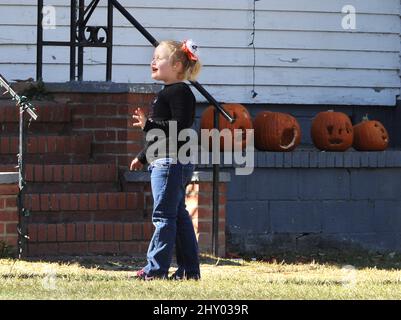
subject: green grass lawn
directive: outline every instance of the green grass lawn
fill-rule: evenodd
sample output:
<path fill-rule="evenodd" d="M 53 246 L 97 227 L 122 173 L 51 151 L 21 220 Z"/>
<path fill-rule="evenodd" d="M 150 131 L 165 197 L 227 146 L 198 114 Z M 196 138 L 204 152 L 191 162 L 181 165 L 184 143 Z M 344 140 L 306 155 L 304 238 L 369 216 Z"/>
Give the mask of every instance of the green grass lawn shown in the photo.
<path fill-rule="evenodd" d="M 277 299 L 401 299 L 401 258 L 393 254 L 364 257 L 353 256 L 349 259 L 345 256 L 334 261 L 322 254 L 307 257 L 299 256 L 275 258 L 270 257 L 267 261 L 234 259 L 217 259 L 207 256 L 202 256 L 201 263 L 202 281 L 177 281 L 159 280 L 145 282 L 133 279 L 134 271 L 143 266 L 144 260 L 125 257 L 83 257 L 67 258 L 57 261 L 0 259 L 0 299 L 154 299 L 195 300 L 212 299 L 220 300 L 233 299 L 257 300 Z"/>

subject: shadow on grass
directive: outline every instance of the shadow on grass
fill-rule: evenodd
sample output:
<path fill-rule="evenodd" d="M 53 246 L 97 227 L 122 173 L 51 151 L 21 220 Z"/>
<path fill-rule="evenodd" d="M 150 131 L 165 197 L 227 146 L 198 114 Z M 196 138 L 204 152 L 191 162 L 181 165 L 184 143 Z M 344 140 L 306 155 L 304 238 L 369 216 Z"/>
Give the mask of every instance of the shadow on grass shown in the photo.
<path fill-rule="evenodd" d="M 224 258 L 206 254 L 200 254 L 200 264 L 227 266 L 239 266 L 246 262 L 258 261 L 257 262 L 288 264 L 309 264 L 313 263 L 331 265 L 342 267 L 348 265 L 358 269 L 372 268 L 388 270 L 401 269 L 401 253 L 391 252 L 386 253 L 361 250 L 357 249 L 353 250 L 349 249 L 332 249 L 328 250 L 302 251 L 273 251 L 262 253 L 230 253 Z M 146 263 L 146 255 L 137 257 L 127 256 L 97 255 L 91 256 L 59 256 L 51 257 L 47 256 L 37 257 L 27 257 L 23 259 L 24 261 L 57 263 L 64 264 L 77 264 L 85 268 L 95 268 L 100 270 L 119 271 L 130 271 L 134 272 L 142 268 Z M 170 270 L 174 270 L 177 266 L 173 259 Z"/>
<path fill-rule="evenodd" d="M 339 250 L 331 249 L 329 250 L 303 251 L 284 251 L 264 253 L 245 254 L 237 253 L 232 255 L 236 256 L 240 256 L 246 261 L 257 261 L 269 263 L 298 264 L 307 264 L 314 263 L 332 265 L 341 267 L 347 265 L 353 266 L 358 269 L 372 268 L 388 270 L 397 269 L 401 269 L 401 253 L 391 252 L 378 252 L 361 250 L 357 249 L 353 250 Z"/>
<path fill-rule="evenodd" d="M 27 257 L 22 260 L 32 262 L 43 262 L 65 264 L 77 264 L 82 267 L 87 268 L 95 268 L 100 270 L 119 271 L 130 271 L 134 272 L 141 269 L 142 267 L 146 265 L 146 257 L 144 256 L 139 257 L 123 256 L 100 255 L 92 256 L 59 256 L 51 257 L 47 256 L 35 257 Z M 213 257 L 214 256 L 201 254 L 200 259 L 200 264 L 210 264 L 222 266 L 226 265 L 237 266 L 242 264 L 243 259 L 233 259 Z M 177 266 L 174 260 L 171 265 L 170 271 L 175 269 Z"/>
<path fill-rule="evenodd" d="M 76 264 L 84 268 L 92 269 L 94 268 L 99 270 L 112 271 L 130 271 L 134 272 L 140 269 L 144 266 L 146 261 L 142 258 L 138 258 L 129 256 L 94 255 L 93 255 L 88 256 L 60 256 L 48 257 L 50 256 L 27 257 L 22 260 L 32 262 L 42 262 L 64 264 Z"/>

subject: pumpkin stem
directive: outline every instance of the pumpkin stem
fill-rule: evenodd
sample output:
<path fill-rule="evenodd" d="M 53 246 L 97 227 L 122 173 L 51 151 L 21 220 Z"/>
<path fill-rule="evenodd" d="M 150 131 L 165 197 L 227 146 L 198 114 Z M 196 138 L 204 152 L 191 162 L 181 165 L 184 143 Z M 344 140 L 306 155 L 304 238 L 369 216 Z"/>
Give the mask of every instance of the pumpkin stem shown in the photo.
<path fill-rule="evenodd" d="M 369 121 L 368 114 L 365 114 L 362 119 L 362 121 Z"/>

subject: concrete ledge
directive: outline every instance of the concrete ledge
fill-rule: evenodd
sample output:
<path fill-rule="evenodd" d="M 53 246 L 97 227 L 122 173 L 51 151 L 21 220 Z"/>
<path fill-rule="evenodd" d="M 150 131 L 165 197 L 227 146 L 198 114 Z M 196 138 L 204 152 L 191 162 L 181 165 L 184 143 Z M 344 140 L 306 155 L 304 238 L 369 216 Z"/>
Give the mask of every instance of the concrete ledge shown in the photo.
<path fill-rule="evenodd" d="M 126 171 L 123 175 L 125 181 L 128 182 L 150 182 L 150 175 L 148 172 L 144 172 Z M 195 171 L 192 177 L 191 181 L 194 182 L 212 182 L 213 180 L 213 176 L 212 172 L 196 171 Z M 230 173 L 226 172 L 220 172 L 219 177 L 219 182 L 228 182 L 232 179 Z"/>
<path fill-rule="evenodd" d="M 364 152 L 352 150 L 344 152 L 324 152 L 311 148 L 306 150 L 295 150 L 291 152 L 283 152 L 255 151 L 254 156 L 254 167 L 257 168 L 397 168 L 401 167 L 401 150 L 389 150 L 378 152 Z M 220 162 L 220 166 L 226 168 L 237 168 L 242 166 L 233 162 L 233 164 L 224 164 L 224 158 L 221 153 Z M 199 164 L 198 168 L 212 168 L 212 164 Z"/>
<path fill-rule="evenodd" d="M 17 172 L 0 172 L 0 184 L 11 184 L 18 183 L 19 175 Z"/>
<path fill-rule="evenodd" d="M 156 93 L 162 89 L 162 85 L 158 84 L 148 84 L 118 83 L 102 81 L 73 81 L 75 82 L 53 83 L 45 83 L 46 89 L 50 92 L 78 93 L 144 93 Z"/>
<path fill-rule="evenodd" d="M 378 152 L 362 152 L 358 151 L 334 152 L 324 152 L 317 150 L 294 150 L 296 151 L 286 153 L 274 152 L 259 152 L 255 153 L 255 166 L 260 167 L 289 168 L 373 168 L 396 167 L 401 167 L 401 150 L 389 150 Z"/>

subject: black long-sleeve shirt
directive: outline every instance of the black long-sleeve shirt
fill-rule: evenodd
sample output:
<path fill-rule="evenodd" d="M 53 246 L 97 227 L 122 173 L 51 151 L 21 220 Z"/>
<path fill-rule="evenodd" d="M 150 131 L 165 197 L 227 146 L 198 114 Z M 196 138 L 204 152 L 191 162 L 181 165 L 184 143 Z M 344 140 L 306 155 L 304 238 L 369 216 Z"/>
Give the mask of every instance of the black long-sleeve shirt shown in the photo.
<path fill-rule="evenodd" d="M 158 94 L 152 105 L 150 112 L 144 127 L 143 131 L 147 133 L 152 129 L 162 129 L 167 139 L 166 144 L 166 153 L 159 152 L 156 156 L 158 158 L 177 156 L 177 154 L 168 153 L 169 149 L 168 150 L 169 145 L 168 141 L 170 136 L 169 131 L 169 122 L 175 121 L 177 125 L 177 138 L 181 130 L 188 128 L 191 128 L 194 122 L 195 112 L 196 100 L 191 90 L 187 84 L 183 82 L 166 85 Z M 137 157 L 142 164 L 145 164 L 155 159 L 146 159 L 146 153 L 148 149 L 156 140 L 147 141 L 147 142 L 142 150 Z M 185 141 L 177 141 L 170 141 L 176 144 L 177 148 L 177 152 L 182 145 L 186 143 Z"/>

